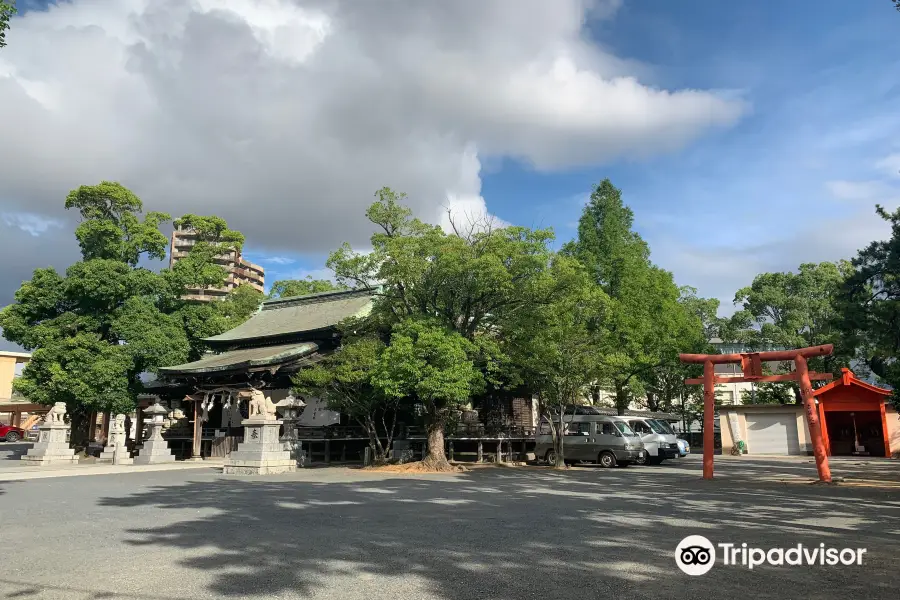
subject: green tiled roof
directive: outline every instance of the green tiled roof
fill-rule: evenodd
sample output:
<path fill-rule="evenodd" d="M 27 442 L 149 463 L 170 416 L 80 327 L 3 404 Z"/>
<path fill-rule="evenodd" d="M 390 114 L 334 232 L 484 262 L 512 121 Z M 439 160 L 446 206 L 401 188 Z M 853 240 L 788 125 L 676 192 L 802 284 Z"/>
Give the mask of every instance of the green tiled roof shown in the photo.
<path fill-rule="evenodd" d="M 352 291 L 327 292 L 297 297 L 265 301 L 259 311 L 246 322 L 231 330 L 204 340 L 214 344 L 235 343 L 274 338 L 317 331 L 333 327 L 345 319 L 351 317 L 363 317 L 371 311 L 373 292 L 368 290 Z"/>
<path fill-rule="evenodd" d="M 318 350 L 318 345 L 312 342 L 297 343 L 241 349 L 205 356 L 198 361 L 167 367 L 159 369 L 162 375 L 189 374 L 203 374 L 235 370 L 244 370 L 259 367 L 266 367 L 295 360 L 311 354 Z"/>

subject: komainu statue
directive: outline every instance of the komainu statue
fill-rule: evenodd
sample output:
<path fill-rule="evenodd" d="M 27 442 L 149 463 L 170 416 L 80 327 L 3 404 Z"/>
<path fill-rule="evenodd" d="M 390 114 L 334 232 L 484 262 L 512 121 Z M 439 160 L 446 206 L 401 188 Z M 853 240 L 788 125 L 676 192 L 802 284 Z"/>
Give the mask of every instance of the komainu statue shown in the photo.
<path fill-rule="evenodd" d="M 266 396 L 259 390 L 253 390 L 249 404 L 249 417 L 262 416 L 267 419 L 276 419 L 276 406 L 272 403 L 271 398 Z"/>
<path fill-rule="evenodd" d="M 66 406 L 65 402 L 56 402 L 45 415 L 44 420 L 44 424 L 59 423 L 63 423 L 66 412 Z"/>

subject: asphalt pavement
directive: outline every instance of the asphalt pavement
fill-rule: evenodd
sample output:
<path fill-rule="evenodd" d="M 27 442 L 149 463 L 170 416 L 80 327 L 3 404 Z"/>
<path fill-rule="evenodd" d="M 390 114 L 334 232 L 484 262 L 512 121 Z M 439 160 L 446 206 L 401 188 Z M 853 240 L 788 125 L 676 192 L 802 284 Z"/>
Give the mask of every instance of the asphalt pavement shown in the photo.
<path fill-rule="evenodd" d="M 385 475 L 344 468 L 306 469 L 295 474 L 258 477 L 226 477 L 211 469 L 105 475 L 0 482 L 0 598 L 37 599 L 286 598 L 383 599 L 512 599 L 775 598 L 896 598 L 900 579 L 895 552 L 900 535 L 900 491 L 895 488 L 828 486 L 805 483 L 816 472 L 812 462 L 718 460 L 715 481 L 701 480 L 699 456 L 661 466 L 620 469 L 578 468 L 562 472 L 539 468 L 483 468 L 455 475 Z M 673 553 L 682 537 L 703 535 L 715 544 L 728 542 L 766 549 L 803 545 L 867 549 L 862 566 L 716 566 L 703 576 L 689 577 L 677 568 Z M 786 483 L 770 478 L 784 469 Z"/>

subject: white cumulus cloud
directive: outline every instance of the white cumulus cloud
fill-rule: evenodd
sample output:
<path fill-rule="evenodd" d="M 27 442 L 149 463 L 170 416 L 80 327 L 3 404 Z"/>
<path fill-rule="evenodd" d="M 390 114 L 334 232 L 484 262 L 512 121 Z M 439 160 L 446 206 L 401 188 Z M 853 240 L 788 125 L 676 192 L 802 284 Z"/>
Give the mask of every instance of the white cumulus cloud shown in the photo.
<path fill-rule="evenodd" d="M 591 42 L 585 28 L 587 18 L 613 18 L 618 0 L 383 0 L 378 2 L 325 0 L 74 0 L 17 18 L 0 55 L 0 106 L 6 116 L 0 147 L 0 211 L 60 220 L 65 193 L 76 186 L 111 179 L 133 188 L 154 210 L 219 214 L 245 233 L 250 248 L 272 256 L 287 252 L 325 253 L 344 240 L 364 244 L 369 230 L 362 213 L 376 190 L 385 185 L 407 193 L 417 216 L 440 223 L 447 207 L 465 214 L 487 214 L 480 178 L 482 159 L 510 156 L 545 171 L 597 164 L 618 157 L 636 157 L 678 149 L 711 128 L 732 124 L 745 109 L 740 101 L 706 90 L 661 90 L 639 81 L 640 67 L 605 52 Z M 48 240 L 45 261 L 65 266 L 71 244 Z M 19 281 L 5 281 L 0 300 L 7 299 Z"/>

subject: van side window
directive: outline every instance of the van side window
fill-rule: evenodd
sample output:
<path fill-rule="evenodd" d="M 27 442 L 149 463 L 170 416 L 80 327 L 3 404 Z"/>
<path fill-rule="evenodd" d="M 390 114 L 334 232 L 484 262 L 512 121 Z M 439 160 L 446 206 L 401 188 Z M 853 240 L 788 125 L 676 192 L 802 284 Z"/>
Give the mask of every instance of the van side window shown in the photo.
<path fill-rule="evenodd" d="M 631 421 L 629 424 L 634 431 L 639 434 L 643 435 L 652 433 L 648 425 L 642 421 Z"/>
<path fill-rule="evenodd" d="M 614 425 L 610 422 L 607 421 L 602 423 L 598 423 L 598 427 L 602 426 L 599 433 L 606 435 L 615 435 L 615 430 Z"/>
<path fill-rule="evenodd" d="M 582 436 L 585 434 L 590 434 L 590 429 L 591 423 L 587 422 L 576 422 L 574 423 L 568 423 L 566 429 L 565 435 L 578 436 Z"/>
<path fill-rule="evenodd" d="M 539 428 L 539 435 L 551 435 L 551 428 L 549 423 L 545 421 L 541 421 Z"/>

